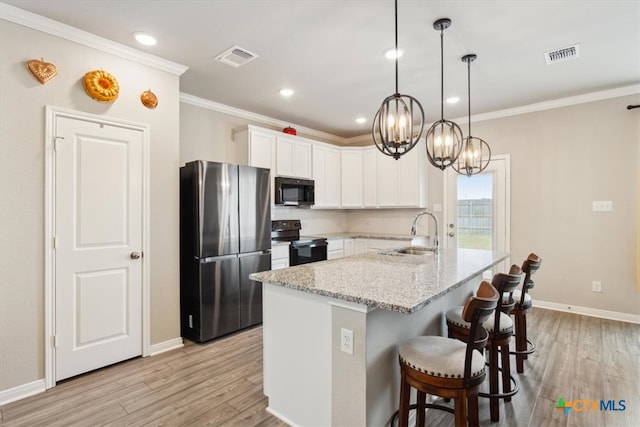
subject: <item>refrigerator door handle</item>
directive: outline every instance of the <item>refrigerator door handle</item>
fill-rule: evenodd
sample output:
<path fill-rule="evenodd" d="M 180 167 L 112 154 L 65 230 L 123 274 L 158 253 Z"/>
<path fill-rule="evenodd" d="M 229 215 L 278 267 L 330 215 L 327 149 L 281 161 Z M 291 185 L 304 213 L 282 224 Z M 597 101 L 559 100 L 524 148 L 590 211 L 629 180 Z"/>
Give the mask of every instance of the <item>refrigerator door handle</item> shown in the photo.
<path fill-rule="evenodd" d="M 197 258 L 198 262 L 201 264 L 214 262 L 229 259 L 236 258 L 239 256 L 235 254 L 232 255 L 228 255 L 212 257 L 202 258 Z"/>
<path fill-rule="evenodd" d="M 270 254 L 271 253 L 271 249 L 266 249 L 266 250 L 251 252 L 238 254 L 238 257 L 241 258 L 251 256 L 266 254 Z"/>

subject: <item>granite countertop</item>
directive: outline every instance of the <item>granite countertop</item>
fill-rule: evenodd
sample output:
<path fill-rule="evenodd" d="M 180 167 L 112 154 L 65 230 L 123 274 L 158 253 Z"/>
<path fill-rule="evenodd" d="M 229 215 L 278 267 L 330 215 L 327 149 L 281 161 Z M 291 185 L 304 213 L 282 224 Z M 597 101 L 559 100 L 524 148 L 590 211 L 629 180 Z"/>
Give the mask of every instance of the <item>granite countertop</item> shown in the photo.
<path fill-rule="evenodd" d="M 314 234 L 313 236 L 320 237 L 324 237 L 330 240 L 333 239 L 356 238 L 376 239 L 391 240 L 406 240 L 410 241 L 412 238 L 417 237 L 409 234 L 394 234 L 386 233 L 364 232 L 339 232 L 335 233 Z"/>
<path fill-rule="evenodd" d="M 431 302 L 503 260 L 507 257 L 509 253 L 466 249 L 444 249 L 437 255 L 430 251 L 425 255 L 410 255 L 398 254 L 390 250 L 351 256 L 344 258 L 301 265 L 284 269 L 253 273 L 249 277 L 254 280 L 281 286 L 386 310 L 407 313 L 415 312 Z"/>

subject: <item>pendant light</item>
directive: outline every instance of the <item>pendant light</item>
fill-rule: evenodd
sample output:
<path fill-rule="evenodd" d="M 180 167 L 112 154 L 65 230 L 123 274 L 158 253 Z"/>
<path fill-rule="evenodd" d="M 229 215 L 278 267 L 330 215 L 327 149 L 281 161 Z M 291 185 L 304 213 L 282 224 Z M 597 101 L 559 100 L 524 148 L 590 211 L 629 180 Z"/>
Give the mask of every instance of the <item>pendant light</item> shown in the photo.
<path fill-rule="evenodd" d="M 460 174 L 470 176 L 482 172 L 489 164 L 491 157 L 491 151 L 489 146 L 484 140 L 472 136 L 471 131 L 471 98 L 470 65 L 478 56 L 474 54 L 469 54 L 462 57 L 462 61 L 467 63 L 468 73 L 468 136 L 464 138 L 462 151 L 456 162 L 452 166 L 454 170 Z"/>
<path fill-rule="evenodd" d="M 398 54 L 395 58 L 395 93 L 385 98 L 374 119 L 372 129 L 373 140 L 377 148 L 384 154 L 392 157 L 397 160 L 415 146 L 422 135 L 425 120 L 422 106 L 413 96 L 400 94 L 398 88 Z M 395 48 L 398 52 L 398 2 L 395 0 Z M 419 128 L 418 132 L 414 135 L 414 128 Z"/>
<path fill-rule="evenodd" d="M 426 135 L 426 147 L 428 160 L 434 166 L 442 170 L 453 164 L 457 159 L 461 151 L 463 138 L 461 129 L 455 122 L 444 119 L 444 93 L 443 50 L 443 32 L 451 25 L 451 20 L 447 18 L 443 18 L 435 21 L 432 27 L 440 32 L 441 50 L 441 119 L 437 121 L 431 126 Z"/>

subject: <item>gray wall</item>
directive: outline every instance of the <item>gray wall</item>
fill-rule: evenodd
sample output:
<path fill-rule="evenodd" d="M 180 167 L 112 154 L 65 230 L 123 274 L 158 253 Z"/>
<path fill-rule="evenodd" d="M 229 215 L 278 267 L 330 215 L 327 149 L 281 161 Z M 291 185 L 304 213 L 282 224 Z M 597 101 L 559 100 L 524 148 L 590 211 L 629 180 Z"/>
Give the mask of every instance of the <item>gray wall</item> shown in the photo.
<path fill-rule="evenodd" d="M 45 105 L 51 105 L 150 125 L 150 159 L 151 169 L 150 202 L 151 222 L 150 253 L 151 345 L 179 338 L 178 189 L 179 140 L 179 77 L 3 20 L 0 26 L 1 49 L 0 54 L 0 110 L 2 123 L 0 130 L 0 392 L 44 378 L 44 185 Z M 119 99 L 111 104 L 103 104 L 90 99 L 83 91 L 81 79 L 86 72 L 100 68 L 108 71 L 118 78 L 121 89 Z M 57 66 L 59 74 L 45 85 L 41 85 L 26 68 L 26 61 L 41 57 Z M 159 105 L 154 111 L 143 107 L 139 100 L 140 92 L 150 88 L 158 95 Z"/>

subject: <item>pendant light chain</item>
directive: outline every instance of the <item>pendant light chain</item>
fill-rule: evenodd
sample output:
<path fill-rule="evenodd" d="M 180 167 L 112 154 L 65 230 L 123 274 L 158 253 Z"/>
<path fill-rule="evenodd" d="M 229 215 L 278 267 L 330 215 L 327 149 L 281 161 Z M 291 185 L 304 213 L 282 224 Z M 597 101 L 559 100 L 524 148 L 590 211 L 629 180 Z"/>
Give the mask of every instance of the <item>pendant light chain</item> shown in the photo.
<path fill-rule="evenodd" d="M 397 95 L 399 94 L 398 63 L 398 26 L 398 9 L 397 4 L 398 0 L 395 0 L 395 94 Z"/>
<path fill-rule="evenodd" d="M 441 59 L 440 63 L 441 67 L 441 103 L 441 120 L 444 120 L 444 68 L 443 64 L 444 60 L 443 51 L 443 38 L 444 28 L 441 27 L 440 32 L 440 47 Z"/>

